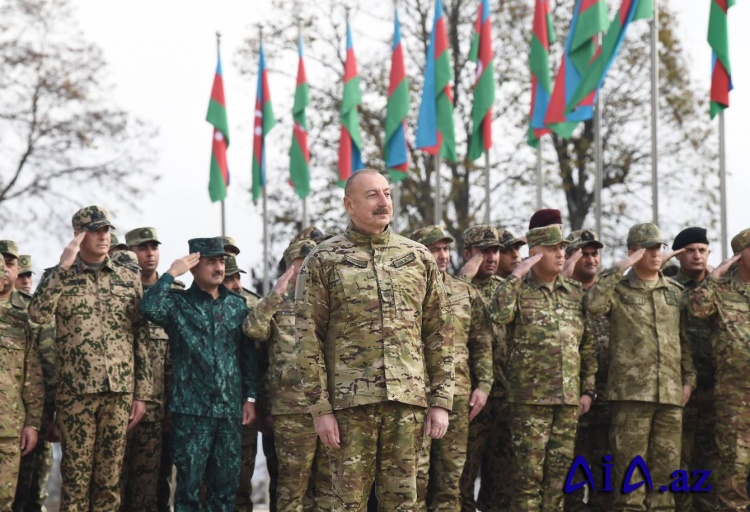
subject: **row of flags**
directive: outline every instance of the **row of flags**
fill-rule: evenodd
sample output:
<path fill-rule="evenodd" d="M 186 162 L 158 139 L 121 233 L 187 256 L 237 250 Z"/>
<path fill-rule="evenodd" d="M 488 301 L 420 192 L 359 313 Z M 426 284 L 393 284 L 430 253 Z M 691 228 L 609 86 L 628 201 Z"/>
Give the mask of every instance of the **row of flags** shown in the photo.
<path fill-rule="evenodd" d="M 563 54 L 553 85 L 549 64 L 550 44 L 556 42 L 548 0 L 535 0 L 529 59 L 531 75 L 531 106 L 529 115 L 528 144 L 537 148 L 541 137 L 551 132 L 568 139 L 579 123 L 593 118 L 596 97 L 621 47 L 630 22 L 652 19 L 654 0 L 623 0 L 611 22 L 607 16 L 606 0 L 576 0 Z M 452 68 L 442 0 L 437 0 L 428 49 L 416 133 L 416 148 L 452 162 L 457 162 L 453 113 Z M 468 158 L 477 160 L 492 147 L 492 109 L 495 98 L 494 58 L 489 0 L 480 0 L 469 57 L 476 65 L 471 116 L 472 127 Z M 406 76 L 399 18 L 396 10 L 386 111 L 384 161 L 392 180 L 398 182 L 406 177 L 410 164 L 406 121 L 410 108 L 408 80 Z M 338 163 L 338 183 L 342 187 L 351 174 L 364 167 L 358 110 L 362 97 L 351 28 L 347 20 L 346 31 L 346 55 L 341 106 Z M 732 88 L 726 13 L 736 0 L 711 0 L 708 41 L 712 49 L 711 118 L 729 105 L 729 92 Z M 290 183 L 301 200 L 310 194 L 309 152 L 305 109 L 309 103 L 309 85 L 305 74 L 303 44 L 300 37 L 297 78 L 293 109 L 293 133 L 290 154 Z M 206 118 L 214 130 L 209 186 L 211 201 L 225 200 L 229 178 L 226 155 L 229 139 L 220 54 Z M 261 41 L 255 113 L 252 172 L 252 198 L 256 203 L 265 185 L 265 137 L 275 124 L 263 47 Z"/>

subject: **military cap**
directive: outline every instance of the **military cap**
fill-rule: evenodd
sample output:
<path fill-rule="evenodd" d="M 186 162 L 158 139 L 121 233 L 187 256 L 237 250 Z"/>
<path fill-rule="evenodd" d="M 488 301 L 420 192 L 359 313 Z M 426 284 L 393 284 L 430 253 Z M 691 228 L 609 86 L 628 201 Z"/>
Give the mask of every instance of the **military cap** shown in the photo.
<path fill-rule="evenodd" d="M 225 251 L 230 254 L 236 256 L 240 254 L 240 250 L 235 241 L 232 237 L 227 236 L 223 236 L 218 238 L 220 238 L 223 244 Z"/>
<path fill-rule="evenodd" d="M 315 249 L 316 245 L 312 240 L 301 240 L 299 241 L 293 241 L 284 252 L 283 257 L 283 261 L 287 268 L 293 263 L 293 261 L 299 258 L 304 258 Z"/>
<path fill-rule="evenodd" d="M 466 229 L 463 233 L 463 237 L 464 247 L 467 248 L 475 247 L 481 249 L 493 247 L 498 247 L 501 245 L 496 228 L 490 225 L 477 225 Z"/>
<path fill-rule="evenodd" d="M 304 240 L 311 240 L 316 243 L 320 240 L 325 237 L 325 233 L 319 229 L 314 226 L 309 226 L 311 227 L 306 228 L 301 231 L 294 237 L 293 242 L 296 242 Z"/>
<path fill-rule="evenodd" d="M 562 243 L 566 246 L 569 242 L 563 238 L 562 230 L 561 226 L 552 224 L 548 226 L 533 228 L 526 233 L 526 237 L 529 247 L 544 246 L 553 246 Z"/>
<path fill-rule="evenodd" d="M 604 246 L 599 240 L 595 232 L 589 229 L 585 229 L 571 232 L 566 239 L 570 243 L 566 248 L 566 252 L 570 253 L 589 245 L 593 245 L 600 249 L 604 247 Z"/>
<path fill-rule="evenodd" d="M 17 258 L 19 259 L 19 276 L 27 273 L 33 273 L 32 264 L 32 259 L 30 255 L 21 255 Z"/>
<path fill-rule="evenodd" d="M 94 205 L 82 208 L 75 213 L 72 219 L 72 226 L 74 230 L 79 230 L 94 231 L 102 227 L 107 226 L 114 228 L 110 221 L 108 211 L 102 207 Z"/>
<path fill-rule="evenodd" d="M 230 254 L 225 250 L 223 237 L 215 237 L 211 238 L 197 238 L 188 240 L 190 254 L 199 252 L 201 257 L 207 257 L 226 256 Z"/>
<path fill-rule="evenodd" d="M 413 231 L 409 236 L 409 238 L 426 246 L 428 246 L 442 240 L 447 240 L 450 244 L 455 241 L 451 236 L 446 233 L 442 226 L 436 225 L 430 225 Z"/>
<path fill-rule="evenodd" d="M 239 268 L 235 256 L 231 255 L 231 254 L 226 256 L 225 261 L 225 276 L 230 276 L 239 273 L 246 273 L 245 271 Z"/>
<path fill-rule="evenodd" d="M 697 227 L 688 227 L 680 232 L 675 238 L 671 248 L 674 250 L 678 250 L 694 243 L 699 243 L 708 245 L 709 241 L 707 237 L 707 231 L 705 228 Z"/>
<path fill-rule="evenodd" d="M 124 243 L 119 241 L 118 235 L 114 231 L 110 233 L 110 250 L 115 250 L 120 251 L 125 250 L 129 250 L 129 247 Z"/>
<path fill-rule="evenodd" d="M 119 263 L 137 272 L 141 272 L 141 268 L 138 262 L 137 255 L 133 252 L 129 250 L 121 250 L 111 255 L 110 258 L 114 261 Z"/>
<path fill-rule="evenodd" d="M 540 209 L 533 214 L 530 220 L 529 227 L 529 231 L 535 228 L 558 224 L 562 225 L 562 219 L 560 210 L 556 209 Z"/>
<path fill-rule="evenodd" d="M 658 245 L 666 245 L 662 238 L 660 230 L 655 224 L 649 223 L 640 223 L 642 224 L 637 224 L 630 228 L 627 238 L 627 247 L 637 246 L 644 248 L 649 248 Z"/>
<path fill-rule="evenodd" d="M 744 248 L 750 247 L 750 228 L 749 228 L 742 231 L 733 237 L 731 241 L 731 247 L 734 254 L 741 252 Z"/>
<path fill-rule="evenodd" d="M 18 258 L 19 256 L 18 244 L 14 241 L 8 240 L 0 240 L 0 252 L 4 255 L 10 256 Z"/>
<path fill-rule="evenodd" d="M 519 246 L 526 245 L 526 241 L 520 238 L 516 238 L 510 231 L 502 227 L 497 228 L 498 236 L 500 241 L 501 249 L 509 249 L 514 246 L 519 245 Z"/>
<path fill-rule="evenodd" d="M 141 227 L 128 231 L 125 236 L 127 245 L 131 247 L 149 242 L 153 242 L 158 244 L 162 243 L 158 239 L 156 228 L 150 227 Z"/>

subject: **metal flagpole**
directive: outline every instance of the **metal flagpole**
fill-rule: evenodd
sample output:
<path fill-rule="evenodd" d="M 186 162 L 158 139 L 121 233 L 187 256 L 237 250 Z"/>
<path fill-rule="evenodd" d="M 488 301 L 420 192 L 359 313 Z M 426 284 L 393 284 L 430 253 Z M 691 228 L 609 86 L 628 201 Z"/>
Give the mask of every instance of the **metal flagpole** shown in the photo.
<path fill-rule="evenodd" d="M 543 179 L 542 164 L 542 139 L 540 136 L 538 143 L 537 150 L 536 173 L 536 179 L 537 183 L 536 188 L 536 196 L 537 210 L 541 209 L 543 200 L 542 193 L 542 183 Z"/>
<path fill-rule="evenodd" d="M 225 224 L 225 202 L 223 199 L 221 202 L 221 235 L 224 236 L 226 235 Z"/>
<path fill-rule="evenodd" d="M 598 238 L 602 239 L 602 202 L 603 168 L 603 153 L 601 132 L 602 120 L 602 112 L 601 89 L 596 97 L 594 115 L 594 144 L 595 166 L 595 201 L 596 205 L 595 222 L 596 233 Z"/>
<path fill-rule="evenodd" d="M 490 163 L 489 150 L 484 151 L 485 161 L 484 175 L 485 179 L 485 210 L 484 223 L 488 225 L 490 222 L 490 212 L 491 208 L 490 195 Z"/>
<path fill-rule="evenodd" d="M 302 229 L 306 229 L 309 225 L 308 202 L 306 197 L 302 201 Z"/>
<path fill-rule="evenodd" d="M 723 109 L 719 114 L 719 158 L 720 184 L 721 218 L 721 238 L 722 262 L 728 258 L 728 237 L 727 214 L 726 170 L 725 132 L 724 115 Z"/>
<path fill-rule="evenodd" d="M 653 0 L 653 18 L 651 24 L 651 146 L 652 168 L 652 222 L 658 225 L 659 219 L 658 190 L 658 130 L 659 98 L 658 82 L 659 78 L 658 61 L 658 0 Z"/>
<path fill-rule="evenodd" d="M 263 229 L 263 296 L 267 295 L 270 289 L 269 248 L 268 218 L 267 201 L 267 196 L 265 184 L 262 190 Z"/>
<path fill-rule="evenodd" d="M 392 199 L 393 213 L 392 217 L 391 226 L 394 232 L 398 233 L 400 230 L 401 196 L 401 183 L 400 181 L 396 183 L 393 183 L 392 190 Z"/>
<path fill-rule="evenodd" d="M 440 158 L 439 153 L 434 156 L 435 189 L 434 209 L 435 211 L 435 225 L 442 225 L 442 207 L 441 190 L 440 167 Z"/>

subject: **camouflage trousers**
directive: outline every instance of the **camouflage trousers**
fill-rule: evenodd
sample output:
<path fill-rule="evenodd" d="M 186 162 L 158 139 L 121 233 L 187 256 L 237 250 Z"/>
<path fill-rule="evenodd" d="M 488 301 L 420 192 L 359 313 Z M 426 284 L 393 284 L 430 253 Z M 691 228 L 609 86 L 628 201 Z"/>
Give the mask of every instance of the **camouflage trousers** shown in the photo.
<path fill-rule="evenodd" d="M 173 449 L 172 445 L 171 422 L 171 414 L 164 419 L 167 426 L 162 429 L 162 436 L 160 461 L 160 465 L 157 488 L 157 510 L 160 512 L 171 512 L 171 491 L 174 486 L 173 479 L 173 464 L 172 455 Z"/>
<path fill-rule="evenodd" d="M 304 414 L 294 414 L 274 415 L 273 426 L 275 450 L 278 461 L 277 506 L 278 512 L 300 512 L 304 510 L 321 511 L 331 511 L 333 495 L 330 469 L 325 448 L 315 429 L 312 417 L 308 412 Z"/>
<path fill-rule="evenodd" d="M 713 390 L 703 391 L 696 389 L 683 411 L 682 451 L 680 468 L 689 471 L 696 470 L 712 470 L 708 482 L 715 488 L 715 473 L 719 466 L 715 435 L 716 412 L 713 397 Z M 713 511 L 714 502 L 712 493 L 675 493 L 676 511 L 681 512 L 708 512 Z"/>
<path fill-rule="evenodd" d="M 252 483 L 252 479 L 254 472 L 257 449 L 257 439 L 258 435 L 257 420 L 250 425 L 242 426 L 241 457 L 241 461 L 239 481 L 235 501 L 235 512 L 253 512 L 252 494 L 253 492 Z"/>
<path fill-rule="evenodd" d="M 543 512 L 562 511 L 564 498 L 563 489 L 567 474 L 572 464 L 578 418 L 578 406 L 568 405 L 538 405 L 510 404 L 510 425 L 512 437 L 514 458 L 513 471 L 513 494 L 511 500 L 511 509 L 515 512 Z"/>
<path fill-rule="evenodd" d="M 120 476 L 126 443 L 126 429 L 131 409 L 132 395 L 124 393 L 102 393 L 68 396 L 56 396 L 57 422 L 60 432 L 62 454 L 61 465 L 62 486 L 60 512 L 100 510 L 117 511 L 120 505 Z"/>
<path fill-rule="evenodd" d="M 18 472 L 21 458 L 20 441 L 20 437 L 6 438 L 4 437 L 0 439 L 0 511 L 11 511 L 18 479 Z"/>
<path fill-rule="evenodd" d="M 595 401 L 588 413 L 580 417 L 576 437 L 574 456 L 583 456 L 589 464 L 596 488 L 600 490 L 603 486 L 603 472 L 599 469 L 605 455 L 610 455 L 609 439 L 611 420 L 611 405 L 605 401 Z M 610 512 L 613 508 L 613 493 L 589 492 L 588 503 L 584 503 L 584 489 L 582 488 L 578 491 L 565 496 L 565 512 L 574 512 L 592 511 L 601 512 Z M 574 483 L 580 481 L 576 479 Z"/>
<path fill-rule="evenodd" d="M 423 438 L 425 412 L 423 408 L 396 402 L 390 401 L 373 404 L 361 405 L 333 412 L 338 422 L 340 437 L 340 449 L 327 449 L 333 478 L 334 511 L 365 511 L 373 481 L 376 485 L 378 508 L 381 512 L 412 511 L 416 508 L 416 481 L 418 454 Z"/>
<path fill-rule="evenodd" d="M 661 486 L 668 485 L 672 482 L 671 474 L 680 464 L 683 410 L 680 406 L 654 403 L 617 401 L 612 403 L 612 425 L 610 435 L 610 444 L 614 461 L 614 476 L 615 498 L 614 511 L 674 511 L 674 493 L 660 491 Z M 647 491 L 647 485 L 641 486 L 636 490 L 627 494 L 621 493 L 627 469 L 635 457 L 640 455 L 645 460 L 653 481 L 654 491 Z M 636 471 L 631 479 L 632 484 L 643 480 L 640 471 Z"/>
<path fill-rule="evenodd" d="M 417 510 L 424 511 L 449 511 L 454 512 L 460 510 L 461 504 L 461 498 L 459 484 L 464 467 L 468 437 L 469 423 L 469 396 L 454 395 L 453 402 L 453 408 L 449 415 L 449 429 L 443 438 L 439 440 L 432 440 L 429 436 L 425 436 L 420 450 L 417 480 Z"/>
<path fill-rule="evenodd" d="M 276 455 L 274 434 L 271 432 L 262 434 L 262 441 L 263 451 L 266 458 L 266 466 L 269 477 L 269 486 L 268 490 L 269 494 L 269 512 L 276 512 L 277 508 L 277 484 L 279 476 L 279 461 Z"/>
<path fill-rule="evenodd" d="M 747 480 L 750 469 L 750 414 L 748 409 L 749 401 L 741 399 L 730 403 L 724 399 L 716 401 L 716 441 L 720 462 L 717 476 L 713 480 L 717 500 L 715 511 L 728 511 L 745 510 L 750 504 L 747 491 Z"/>
<path fill-rule="evenodd" d="M 212 512 L 234 512 L 236 493 L 240 474 L 242 425 L 240 418 L 214 418 L 172 413 L 173 457 L 177 472 L 177 476 L 174 508 L 174 512 L 197 512 L 201 511 L 200 500 L 201 485 L 205 476 L 207 487 L 205 509 Z"/>
<path fill-rule="evenodd" d="M 122 502 L 120 512 L 130 511 L 135 512 L 158 512 L 157 501 L 161 458 L 162 426 L 161 421 L 140 421 L 127 435 L 127 441 L 121 478 Z"/>
<path fill-rule="evenodd" d="M 35 449 L 29 454 L 21 458 L 17 487 L 13 507 L 13 512 L 41 512 L 47 510 L 44 506 L 48 496 L 46 488 L 52 465 L 52 444 L 43 440 L 46 436 L 46 429 L 39 431 L 39 438 Z"/>

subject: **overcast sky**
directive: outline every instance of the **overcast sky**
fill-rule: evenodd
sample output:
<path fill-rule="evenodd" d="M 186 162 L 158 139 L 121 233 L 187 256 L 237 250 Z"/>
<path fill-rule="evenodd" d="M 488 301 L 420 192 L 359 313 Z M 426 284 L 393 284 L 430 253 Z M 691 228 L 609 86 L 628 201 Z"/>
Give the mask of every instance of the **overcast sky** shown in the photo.
<path fill-rule="evenodd" d="M 88 39 L 100 46 L 109 65 L 109 77 L 114 86 L 114 99 L 123 108 L 158 127 L 159 135 L 155 145 L 158 152 L 157 173 L 163 177 L 141 201 L 141 211 L 124 218 L 122 211 L 115 220 L 119 233 L 145 225 L 156 227 L 163 242 L 161 271 L 165 270 L 173 260 L 187 252 L 187 238 L 220 234 L 220 206 L 209 202 L 207 188 L 212 128 L 204 121 L 216 62 L 215 31 L 222 32 L 222 57 L 232 143 L 228 155 L 233 182 L 227 201 L 227 232 L 236 238 L 242 251 L 238 261 L 245 269 L 261 260 L 262 242 L 260 209 L 253 206 L 246 191 L 250 181 L 252 143 L 250 126 L 253 120 L 255 77 L 240 77 L 237 68 L 237 51 L 245 37 L 263 21 L 269 2 L 259 0 L 241 1 L 222 0 L 187 3 L 174 0 L 153 1 L 105 2 L 98 0 L 73 0 L 79 23 Z M 750 225 L 747 192 L 750 188 L 750 175 L 744 162 L 749 132 L 745 119 L 750 118 L 750 66 L 745 54 L 750 48 L 750 4 L 739 1 L 730 12 L 730 38 L 735 90 L 731 96 L 732 105 L 726 115 L 728 163 L 731 174 L 728 186 L 730 236 Z M 678 32 L 691 62 L 692 79 L 709 94 L 710 49 L 705 41 L 710 0 L 672 0 L 672 6 L 679 5 L 680 25 Z M 34 254 L 36 271 L 56 263 L 61 250 L 38 253 L 33 243 L 21 251 Z M 290 79 L 276 76 L 271 79 L 281 93 L 292 94 Z M 292 135 L 275 129 L 272 135 L 286 141 Z M 273 158 L 283 158 L 286 173 L 287 150 Z M 720 250 L 716 246 L 713 260 L 717 261 Z M 353 19 L 355 30 L 359 20 Z"/>

